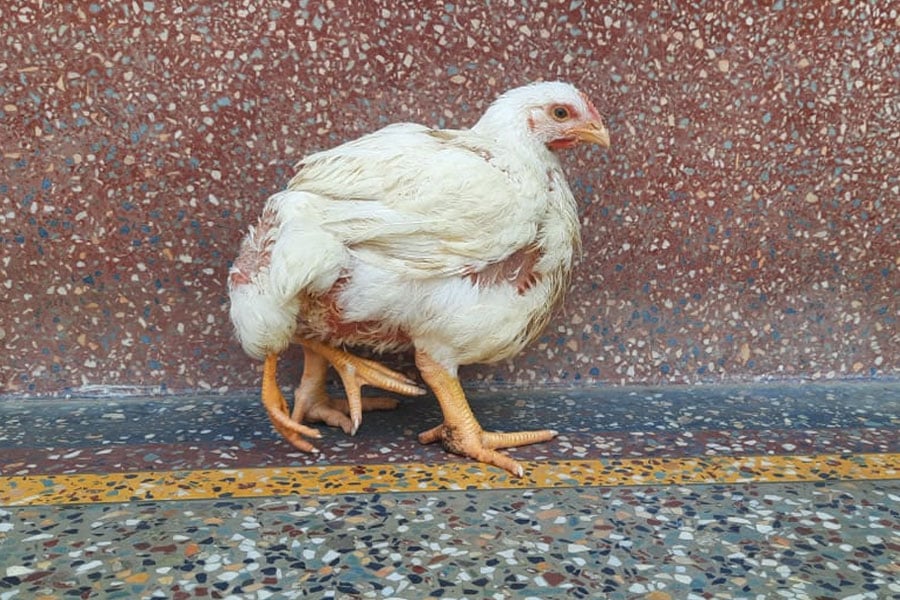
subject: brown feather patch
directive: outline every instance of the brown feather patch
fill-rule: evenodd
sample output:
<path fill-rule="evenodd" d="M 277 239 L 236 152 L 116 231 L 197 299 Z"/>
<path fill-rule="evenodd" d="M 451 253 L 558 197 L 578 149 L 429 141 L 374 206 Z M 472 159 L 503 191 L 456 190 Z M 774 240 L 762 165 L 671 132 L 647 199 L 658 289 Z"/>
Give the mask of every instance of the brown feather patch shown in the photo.
<path fill-rule="evenodd" d="M 536 266 L 543 253 L 539 247 L 530 246 L 518 250 L 502 260 L 488 265 L 479 271 L 470 273 L 466 275 L 473 283 L 483 287 L 505 283 L 515 285 L 519 295 L 523 294 L 539 282 L 542 275 L 536 271 Z"/>
<path fill-rule="evenodd" d="M 345 276 L 338 279 L 329 291 L 321 296 L 307 301 L 307 308 L 303 311 L 308 319 L 315 321 L 315 329 L 322 332 L 331 343 L 342 345 L 363 346 L 391 348 L 400 348 L 408 346 L 411 342 L 409 336 L 398 328 L 392 327 L 386 323 L 373 320 L 369 321 L 347 321 L 339 304 L 339 295 L 349 279 Z"/>
<path fill-rule="evenodd" d="M 259 219 L 256 227 L 251 229 L 250 233 L 242 240 L 239 253 L 232 266 L 229 273 L 229 284 L 232 288 L 250 283 L 259 271 L 268 267 L 271 257 L 271 252 L 274 240 L 267 237 L 268 230 L 278 225 L 278 215 L 274 209 L 266 207 Z"/>

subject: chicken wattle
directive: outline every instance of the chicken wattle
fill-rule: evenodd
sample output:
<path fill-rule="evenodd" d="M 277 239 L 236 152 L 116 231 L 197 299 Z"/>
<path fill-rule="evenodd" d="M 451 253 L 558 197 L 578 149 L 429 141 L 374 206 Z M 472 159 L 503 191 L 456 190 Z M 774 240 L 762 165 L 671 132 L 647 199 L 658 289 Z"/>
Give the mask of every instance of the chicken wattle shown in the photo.
<path fill-rule="evenodd" d="M 425 393 L 414 381 L 373 361 L 351 355 L 343 347 L 366 347 L 382 353 L 414 349 L 417 368 L 440 402 L 444 422 L 418 436 L 423 444 L 440 440 L 448 450 L 522 474 L 522 466 L 496 449 L 549 440 L 557 434 L 550 430 L 502 433 L 484 432 L 470 409 L 456 374 L 460 365 L 499 361 L 519 353 L 542 329 L 565 291 L 580 237 L 576 204 L 554 151 L 586 142 L 609 146 L 609 137 L 598 112 L 585 95 L 565 82 L 547 82 L 513 89 L 500 96 L 470 130 L 440 130 L 414 124 L 396 124 L 303 159 L 286 190 L 269 198 L 255 227 L 246 235 L 229 274 L 230 315 L 243 348 L 253 357 L 264 359 L 262 399 L 276 429 L 300 450 L 317 451 L 305 437 L 319 437 L 319 432 L 301 422 L 325 422 L 355 434 L 363 410 L 392 408 L 396 401 L 361 397 L 360 386 L 369 385 L 404 394 Z M 274 378 L 278 356 L 291 342 L 303 345 L 305 365 L 291 414 Z M 344 383 L 347 400 L 329 398 L 325 389 L 327 365 L 335 366 Z"/>

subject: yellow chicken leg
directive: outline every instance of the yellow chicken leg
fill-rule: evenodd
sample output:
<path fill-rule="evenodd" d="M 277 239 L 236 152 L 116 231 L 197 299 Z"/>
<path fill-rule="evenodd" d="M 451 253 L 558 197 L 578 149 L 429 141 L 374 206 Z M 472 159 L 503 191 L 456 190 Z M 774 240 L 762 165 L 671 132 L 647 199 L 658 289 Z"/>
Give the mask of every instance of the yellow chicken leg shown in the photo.
<path fill-rule="evenodd" d="M 375 361 L 361 358 L 314 340 L 298 339 L 294 340 L 303 345 L 305 358 L 304 369 L 300 384 L 295 392 L 295 404 L 293 413 L 289 415 L 287 403 L 278 386 L 276 379 L 277 354 L 269 354 L 264 365 L 262 389 L 262 401 L 275 429 L 298 449 L 307 452 L 318 452 L 316 448 L 302 436 L 320 438 L 321 434 L 316 429 L 303 425 L 301 421 L 320 422 L 339 427 L 353 436 L 361 423 L 363 410 L 383 410 L 395 408 L 397 401 L 389 398 L 362 398 L 361 390 L 362 385 L 372 385 L 389 391 L 407 395 L 422 395 L 427 392 L 409 378 L 382 365 Z M 347 396 L 346 400 L 329 398 L 325 389 L 327 367 L 329 363 L 335 367 L 343 382 Z"/>
<path fill-rule="evenodd" d="M 323 422 L 331 426 L 340 427 L 346 433 L 354 435 L 360 426 L 362 411 L 395 409 L 397 402 L 394 398 L 361 397 L 361 387 L 366 384 L 406 395 L 421 395 L 427 393 L 410 379 L 399 373 L 393 371 L 374 361 L 361 358 L 314 340 L 296 339 L 304 348 L 304 366 L 300 384 L 296 387 L 294 406 L 291 418 L 296 422 Z M 334 366 L 343 382 L 347 398 L 334 399 L 329 397 L 326 390 L 326 376 L 329 363 Z"/>
<path fill-rule="evenodd" d="M 506 455 L 496 451 L 497 448 L 507 448 L 547 441 L 559 434 L 553 430 L 541 430 L 501 433 L 484 431 L 473 414 L 457 377 L 424 352 L 416 351 L 416 363 L 423 378 L 433 390 L 440 404 L 444 419 L 443 423 L 418 435 L 420 443 L 427 444 L 440 440 L 444 448 L 451 452 L 502 468 L 519 477 L 523 476 L 524 470 L 518 462 Z"/>
<path fill-rule="evenodd" d="M 316 429 L 305 426 L 289 418 L 287 403 L 278 386 L 276 376 L 278 356 L 274 353 L 267 356 L 264 364 L 261 396 L 263 405 L 269 416 L 273 426 L 285 439 L 298 449 L 305 452 L 319 452 L 316 448 L 302 437 L 304 435 L 318 439 L 322 436 Z"/>

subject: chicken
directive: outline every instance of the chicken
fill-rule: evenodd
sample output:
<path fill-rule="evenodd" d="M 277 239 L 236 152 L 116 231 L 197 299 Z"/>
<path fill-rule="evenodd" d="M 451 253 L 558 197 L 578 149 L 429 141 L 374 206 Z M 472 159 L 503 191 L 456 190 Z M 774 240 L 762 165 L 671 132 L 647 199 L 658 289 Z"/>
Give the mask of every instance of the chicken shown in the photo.
<path fill-rule="evenodd" d="M 513 89 L 500 96 L 470 130 L 442 130 L 409 123 L 396 124 L 303 159 L 286 190 L 269 198 L 255 227 L 246 235 L 229 274 L 230 316 L 240 343 L 249 355 L 264 360 L 262 400 L 276 430 L 302 451 L 317 451 L 307 438 L 321 437 L 317 430 L 302 423 L 324 422 L 355 434 L 365 410 L 393 408 L 396 400 L 361 397 L 362 384 L 412 396 L 425 393 L 414 381 L 373 361 L 350 354 L 344 347 L 364 347 L 380 353 L 413 349 L 418 370 L 439 401 L 444 421 L 419 435 L 420 443 L 442 442 L 446 450 L 523 475 L 521 464 L 497 450 L 546 441 L 558 435 L 551 430 L 500 433 L 484 431 L 473 414 L 458 379 L 458 366 L 499 361 L 514 356 L 540 333 L 564 293 L 581 240 L 576 205 L 555 152 L 585 142 L 608 146 L 610 138 L 599 114 L 586 95 L 564 82 L 541 82 Z M 278 355 L 292 342 L 303 346 L 304 368 L 291 414 L 275 380 Z M 330 399 L 325 388 L 328 365 L 334 365 L 344 384 L 347 399 Z"/>

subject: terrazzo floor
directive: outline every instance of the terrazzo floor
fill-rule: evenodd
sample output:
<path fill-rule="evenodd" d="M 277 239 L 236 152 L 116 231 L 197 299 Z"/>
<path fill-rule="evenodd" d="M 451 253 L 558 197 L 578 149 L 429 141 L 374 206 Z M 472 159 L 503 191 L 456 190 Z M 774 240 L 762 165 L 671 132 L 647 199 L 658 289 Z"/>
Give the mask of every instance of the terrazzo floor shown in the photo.
<path fill-rule="evenodd" d="M 403 399 L 396 412 L 367 414 L 356 438 L 325 428 L 318 457 L 297 453 L 273 432 L 256 397 L 249 395 L 136 398 L 8 399 L 0 402 L 0 600 L 67 598 L 594 598 L 659 600 L 745 598 L 878 600 L 900 596 L 900 381 L 830 384 L 474 391 L 471 405 L 487 429 L 552 427 L 562 432 L 555 442 L 510 451 L 527 466 L 523 479 L 444 454 L 440 448 L 418 445 L 414 434 L 439 420 L 433 399 Z"/>

